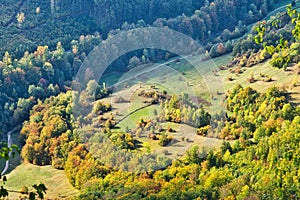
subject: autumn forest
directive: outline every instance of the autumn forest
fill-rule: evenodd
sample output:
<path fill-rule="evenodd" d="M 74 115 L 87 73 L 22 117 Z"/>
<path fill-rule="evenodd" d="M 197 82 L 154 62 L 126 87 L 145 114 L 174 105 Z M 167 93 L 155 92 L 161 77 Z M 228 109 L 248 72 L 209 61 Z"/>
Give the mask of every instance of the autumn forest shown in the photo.
<path fill-rule="evenodd" d="M 48 1 L 32 0 L 2 0 L 0 7 L 0 147 L 1 156 L 0 199 L 171 199 L 300 199 L 300 15 L 298 1 L 272 0 L 116 0 L 52 0 Z M 157 39 L 162 48 L 153 47 L 151 38 Z M 96 68 L 107 62 L 107 67 L 101 71 Z M 132 46 L 144 46 L 132 51 Z M 159 30 L 153 37 L 151 30 Z M 98 52 L 107 52 L 97 58 Z"/>

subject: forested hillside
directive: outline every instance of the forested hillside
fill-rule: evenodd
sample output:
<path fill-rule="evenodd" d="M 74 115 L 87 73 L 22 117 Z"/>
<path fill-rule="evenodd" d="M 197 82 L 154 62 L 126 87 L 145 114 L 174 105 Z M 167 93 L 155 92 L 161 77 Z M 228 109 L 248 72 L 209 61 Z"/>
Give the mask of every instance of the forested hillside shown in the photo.
<path fill-rule="evenodd" d="M 166 169 L 153 171 L 146 173 L 134 173 L 116 170 L 103 166 L 89 154 L 86 148 L 96 140 L 106 140 L 102 137 L 105 135 L 111 138 L 109 129 L 113 127 L 112 122 L 114 118 L 106 119 L 104 133 L 98 134 L 99 130 L 92 126 L 86 127 L 79 131 L 72 128 L 74 121 L 69 114 L 72 109 L 68 104 L 70 93 L 48 99 L 44 104 L 40 103 L 34 107 L 30 120 L 23 125 L 22 134 L 26 138 L 26 144 L 22 151 L 23 158 L 29 162 L 40 165 L 51 164 L 58 169 L 65 169 L 70 182 L 76 187 L 85 192 L 79 198 L 90 199 L 99 198 L 103 199 L 118 198 L 125 199 L 129 198 L 148 199 L 183 199 L 187 198 L 230 199 L 236 197 L 240 198 L 269 199 L 279 198 L 288 199 L 299 196 L 299 118 L 300 110 L 287 102 L 286 92 L 274 87 L 270 89 L 265 93 L 260 93 L 250 88 L 244 88 L 237 86 L 228 95 L 228 109 L 232 112 L 221 133 L 220 137 L 231 136 L 238 139 L 233 143 L 223 142 L 220 150 L 206 152 L 194 145 L 186 154 L 184 158 L 176 161 Z M 133 141 L 132 135 L 128 132 L 126 137 L 119 136 L 124 149 L 129 148 Z M 89 135 L 90 141 L 82 145 L 77 134 L 80 132 Z M 136 167 L 143 166 L 144 162 L 138 162 Z M 93 136 L 93 129 L 97 133 Z"/>
<path fill-rule="evenodd" d="M 167 26 L 172 29 L 185 33 L 202 42 L 206 43 L 215 39 L 215 36 L 220 34 L 226 29 L 220 39 L 226 41 L 231 38 L 237 37 L 244 33 L 243 24 L 250 24 L 260 19 L 268 13 L 277 1 L 265 0 L 267 1 L 236 1 L 232 0 L 200 1 L 191 0 L 187 1 L 178 0 L 174 1 L 161 1 L 157 0 L 147 1 L 97 1 L 87 0 L 83 1 L 65 0 L 50 0 L 42 2 L 38 1 L 19 0 L 12 2 L 9 0 L 4 0 L 1 5 L 3 11 L 0 15 L 2 20 L 0 25 L 1 41 L 0 53 L 3 54 L 9 50 L 10 54 L 20 58 L 26 50 L 31 52 L 39 45 L 43 46 L 47 44 L 51 49 L 56 47 L 57 42 L 61 42 L 66 49 L 70 49 L 70 41 L 79 38 L 80 35 L 93 34 L 97 32 L 105 38 L 110 31 L 116 29 L 120 29 L 127 30 L 136 27 L 142 27 L 151 24 L 154 26 Z"/>
<path fill-rule="evenodd" d="M 12 3 L 8 0 L 1 4 L 5 12 L 1 12 L 2 21 L 0 29 L 1 35 L 1 44 L 0 51 L 2 55 L 1 70 L 1 111 L 2 132 L 6 132 L 27 117 L 22 112 L 28 113 L 34 98 L 44 98 L 48 96 L 65 90 L 65 86 L 71 86 L 68 82 L 72 80 L 85 57 L 102 39 L 102 35 L 113 29 L 112 25 L 122 25 L 121 29 L 112 30 L 110 34 L 115 34 L 121 31 L 146 26 L 146 21 L 158 27 L 168 27 L 191 36 L 203 43 L 210 45 L 223 30 L 217 41 L 224 41 L 242 35 L 245 30 L 244 24 L 251 23 L 263 16 L 272 8 L 273 2 L 265 1 L 262 5 L 259 0 L 253 3 L 249 2 L 231 1 L 226 2 L 222 1 L 208 2 L 184 1 L 189 11 L 179 9 L 181 4 L 177 1 L 165 2 L 160 1 L 142 2 L 124 2 L 124 6 L 107 2 L 84 1 L 80 3 L 73 1 L 47 1 L 42 3 L 38 1 L 19 1 Z M 139 7 L 147 17 L 140 18 L 139 12 L 132 12 L 134 16 L 128 19 L 114 13 L 109 17 L 100 17 L 93 13 L 107 7 L 115 12 L 119 10 L 133 11 L 130 7 Z M 141 50 L 124 56 L 114 63 L 111 69 L 113 71 L 127 71 L 130 58 L 136 56 L 140 59 L 145 51 Z M 166 52 L 156 51 L 150 51 L 146 57 L 149 61 L 156 61 L 166 57 Z M 151 10 L 160 11 L 161 8 L 169 14 L 165 15 L 157 11 L 158 17 L 165 17 L 157 19 L 150 12 Z M 106 24 L 105 19 L 110 20 L 117 19 L 117 21 L 110 22 L 110 26 Z M 82 36 L 83 34 L 99 32 L 92 36 Z M 43 92 L 48 87 L 53 87 L 52 92 Z M 186 14 L 173 18 L 169 18 L 185 12 Z M 232 45 L 224 46 L 230 51 Z M 167 12 L 167 8 L 176 10 Z M 39 91 L 41 93 L 36 96 L 35 91 Z M 32 96 L 31 100 L 23 100 Z M 151 8 L 155 5 L 159 8 Z M 138 22 L 138 18 L 144 20 Z M 128 24 L 132 22 L 137 24 Z M 96 5 L 99 5 L 99 10 Z"/>
<path fill-rule="evenodd" d="M 1 4 L 0 43 L 0 139 L 6 143 L 13 130 L 20 133 L 14 135 L 20 148 L 21 162 L 40 166 L 51 165 L 58 170 L 64 170 L 69 181 L 81 194 L 74 199 L 273 199 L 300 199 L 300 172 L 299 130 L 300 126 L 299 90 L 300 18 L 295 2 L 284 11 L 266 21 L 257 22 L 284 1 L 268 0 L 184 0 L 142 0 L 121 1 L 103 0 L 50 0 L 46 1 L 34 0 L 3 0 Z M 116 34 L 123 33 L 125 38 L 136 38 L 136 33 L 126 31 L 150 26 L 176 30 L 194 39 L 204 47 L 187 56 L 209 71 L 203 79 L 187 61 L 171 52 L 155 49 L 142 49 L 122 55 L 109 66 L 101 80 L 89 80 L 82 90 L 74 92 L 72 86 L 81 85 L 75 77 L 80 67 L 95 47 Z M 147 73 L 135 75 L 138 82 L 123 81 L 118 90 L 112 85 L 123 76 L 142 66 L 149 74 L 158 69 L 158 77 L 147 77 Z M 42 185 L 35 185 L 36 194 L 23 187 L 19 193 L 37 198 L 47 189 Z M 213 81 L 216 76 L 223 85 L 223 91 L 207 91 L 207 81 Z M 265 67 L 278 68 L 279 73 L 275 77 L 262 73 Z M 219 58 L 213 60 L 216 66 L 206 60 L 232 52 L 232 57 L 225 55 L 226 63 L 221 63 Z M 10 148 L 1 143 L 1 156 L 8 160 Z M 181 76 L 163 71 L 159 66 L 167 66 Z M 256 74 L 249 73 L 249 77 L 243 78 L 253 66 L 258 69 Z M 4 182 L 0 192 L 0 197 L 5 197 L 7 192 Z M 169 85 L 175 85 L 180 92 L 174 94 Z M 219 100 L 218 111 L 209 108 Z M 248 30 L 250 24 L 254 24 L 249 33 L 241 38 Z M 117 52 L 122 48 L 114 46 L 113 50 Z M 287 79 L 281 85 L 280 78 Z M 6 176 L 0 179 L 5 182 Z"/>

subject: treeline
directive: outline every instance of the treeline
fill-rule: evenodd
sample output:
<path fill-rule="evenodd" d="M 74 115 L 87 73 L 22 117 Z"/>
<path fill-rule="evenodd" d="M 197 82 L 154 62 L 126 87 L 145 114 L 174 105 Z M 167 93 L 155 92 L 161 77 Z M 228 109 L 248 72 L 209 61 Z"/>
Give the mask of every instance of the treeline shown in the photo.
<path fill-rule="evenodd" d="M 191 15 L 197 9 L 201 7 L 206 3 L 210 2 L 207 0 L 176 0 L 172 1 L 164 0 L 150 0 L 142 1 L 138 0 L 128 1 L 124 0 L 120 1 L 102 0 L 94 0 L 94 3 L 91 15 L 100 26 L 103 33 L 108 33 L 110 30 L 119 28 L 125 22 L 130 24 L 142 20 L 147 24 L 151 24 L 158 18 L 172 18 L 182 14 Z"/>
<path fill-rule="evenodd" d="M 119 28 L 125 21 L 130 24 L 142 20 L 147 24 L 151 24 L 155 21 L 159 23 L 163 23 L 162 20 L 167 19 L 171 29 L 175 28 L 181 17 L 175 18 L 178 16 L 192 16 L 193 24 L 200 20 L 205 24 L 207 31 L 211 31 L 212 33 L 216 33 L 227 28 L 231 30 L 236 26 L 238 21 L 242 20 L 245 24 L 249 24 L 260 19 L 268 13 L 277 1 L 271 0 L 242 1 L 232 0 L 202 0 L 198 1 L 194 0 L 179 0 L 169 1 L 165 0 L 161 1 L 157 0 L 145 1 L 120 1 L 116 2 L 109 0 L 93 0 L 87 0 L 83 2 L 77 2 L 73 0 L 65 1 L 54 0 L 54 6 L 48 4 L 49 8 L 54 7 L 53 14 L 61 14 L 61 12 L 69 12 L 73 13 L 87 11 L 87 15 L 94 18 L 101 30 L 101 33 L 105 34 L 109 32 L 110 30 Z M 189 28 L 189 21 L 184 20 L 186 28 Z"/>
<path fill-rule="evenodd" d="M 239 37 L 246 32 L 246 28 L 244 25 L 252 23 L 260 19 L 268 13 L 268 11 L 272 9 L 275 2 L 273 1 L 253 1 L 255 2 L 248 1 L 218 0 L 211 2 L 206 1 L 204 5 L 198 9 L 191 15 L 182 14 L 174 18 L 158 18 L 153 22 L 152 26 L 157 27 L 166 27 L 183 33 L 192 37 L 196 40 L 205 45 L 209 43 L 225 42 L 231 39 Z M 139 27 L 146 24 L 143 17 L 142 20 L 135 24 L 131 24 L 126 22 L 123 24 L 120 30 L 127 30 L 135 27 Z M 208 44 L 207 49 L 210 49 L 212 44 Z"/>
<path fill-rule="evenodd" d="M 262 41 L 266 42 L 266 45 L 271 45 L 275 46 L 277 45 L 279 40 L 282 38 L 282 40 L 287 41 L 285 40 L 292 42 L 293 38 L 291 32 L 293 28 L 292 24 L 291 23 L 291 19 L 286 12 L 281 12 L 283 13 L 279 13 L 270 19 L 266 21 L 259 22 L 254 25 L 249 35 L 245 38 L 238 41 L 234 46 L 233 51 L 233 55 L 241 55 L 252 51 L 254 52 L 258 52 L 258 51 L 263 49 L 264 45 L 260 44 Z M 262 38 L 258 38 L 258 31 L 262 28 L 264 29 L 264 33 L 262 36 Z"/>
<path fill-rule="evenodd" d="M 72 79 L 73 79 L 86 56 L 86 54 L 92 50 L 102 40 L 100 36 L 83 36 L 78 40 L 71 41 L 72 51 L 65 51 L 61 43 L 58 43 L 55 50 L 51 50 L 46 46 L 39 46 L 33 53 L 25 52 L 23 57 L 19 59 L 14 59 L 7 51 L 0 62 L 0 119 L 1 128 L 0 133 L 5 133 L 28 118 L 31 107 L 36 104 L 38 99 L 43 99 L 60 93 L 70 89 Z"/>
<path fill-rule="evenodd" d="M 121 32 L 137 28 L 152 26 L 161 28 L 166 27 L 185 34 L 196 40 L 205 47 L 204 48 L 207 52 L 205 58 L 216 57 L 232 51 L 233 49 L 233 44 L 232 39 L 238 38 L 246 33 L 247 29 L 246 25 L 257 21 L 265 16 L 273 8 L 275 1 L 263 1 L 265 2 L 257 1 L 253 2 L 247 1 L 242 2 L 229 0 L 229 1 L 219 0 L 211 2 L 205 1 L 203 6 L 196 10 L 191 15 L 183 14 L 176 17 L 170 18 L 165 17 L 156 19 L 153 23 L 149 23 L 146 18 L 142 18 L 138 21 L 134 23 L 125 22 L 120 27 L 110 31 L 108 35 L 114 35 Z M 144 54 L 140 51 L 136 55 L 139 60 L 136 62 L 142 62 Z M 165 57 L 163 52 L 160 59 Z M 152 61 L 157 59 L 157 57 L 154 59 L 149 59 Z"/>
<path fill-rule="evenodd" d="M 71 48 L 69 44 L 73 39 L 77 38 L 81 35 L 93 34 L 97 32 L 106 37 L 108 32 L 113 29 L 120 28 L 124 22 L 133 23 L 137 23 L 140 19 L 150 24 L 159 17 L 163 17 L 170 18 L 185 13 L 189 15 L 193 13 L 194 10 L 203 6 L 204 2 L 193 0 L 185 1 L 181 0 L 173 1 L 161 1 L 157 0 L 149 1 L 113 1 L 109 0 L 101 1 L 86 0 L 82 1 L 67 0 L 35 1 L 30 1 L 16 0 L 18 1 L 5 0 L 2 4 L 2 8 L 3 12 L 0 13 L 1 20 L 0 27 L 0 34 L 4 36 L 0 38 L 1 45 L 0 50 L 0 55 L 3 55 L 5 51 L 9 51 L 11 55 L 18 58 L 22 57 L 24 52 L 28 51 L 32 52 L 37 46 L 46 45 L 52 50 L 56 46 L 57 42 L 62 42 L 63 46 L 68 50 Z"/>
<path fill-rule="evenodd" d="M 296 11 L 292 6 L 287 8 L 287 11 L 279 14 L 267 21 L 259 22 L 254 26 L 251 34 L 249 34 L 247 38 L 239 41 L 233 48 L 233 53 L 236 57 L 233 62 L 241 66 L 245 66 L 250 67 L 254 65 L 265 61 L 270 58 L 270 64 L 274 67 L 286 69 L 291 66 L 296 66 L 298 71 L 298 64 L 300 60 L 299 55 L 299 26 L 296 25 L 299 20 L 297 9 Z"/>
<path fill-rule="evenodd" d="M 9 51 L 14 57 L 20 58 L 25 51 L 33 51 L 38 45 L 47 45 L 51 50 L 55 48 L 57 42 L 61 42 L 67 51 L 71 48 L 70 41 L 77 38 L 81 35 L 99 33 L 105 38 L 110 31 L 127 30 L 136 27 L 141 27 L 149 25 L 156 27 L 165 27 L 182 32 L 205 44 L 209 43 L 224 42 L 230 39 L 238 37 L 245 33 L 246 29 L 243 25 L 249 24 L 260 19 L 268 13 L 277 1 L 270 0 L 260 1 L 261 0 L 254 1 L 220 0 L 212 1 L 204 0 L 198 1 L 194 0 L 158 1 L 160 0 L 142 1 L 121 1 L 115 2 L 110 0 L 100 1 L 85 0 L 80 2 L 72 0 L 63 1 L 59 0 L 47 1 L 43 3 L 36 1 L 22 1 L 12 2 L 9 0 L 3 2 L 4 11 L 0 15 L 3 20 L 0 26 L 0 34 L 6 37 L 1 37 L 0 55 L 3 55 L 5 51 Z M 211 43 L 207 48 L 211 48 Z"/>
<path fill-rule="evenodd" d="M 25 122 L 22 128 L 20 138 L 25 144 L 22 149 L 21 155 L 23 159 L 36 165 L 51 165 L 58 169 L 65 169 L 69 180 L 75 187 L 79 188 L 92 177 L 97 178 L 103 177 L 111 170 L 107 167 L 104 167 L 99 161 L 92 157 L 88 151 L 86 146 L 82 144 L 80 133 L 77 128 L 76 122 L 73 117 L 72 112 L 73 111 L 72 92 L 68 92 L 54 97 L 50 97 L 43 102 L 39 101 L 38 104 L 33 107 L 29 121 Z"/>
<path fill-rule="evenodd" d="M 140 1 L 136 0 L 130 1 L 121 0 L 123 1 L 101 0 L 87 0 L 78 2 L 73 0 L 61 1 L 63 0 L 54 0 L 52 5 L 50 1 L 45 4 L 51 9 L 53 15 L 60 15 L 63 13 L 73 13 L 85 12 L 85 15 L 92 17 L 101 29 L 101 31 L 104 35 L 113 29 L 118 28 L 125 22 L 131 23 L 135 23 L 139 20 L 143 19 L 147 23 L 151 23 L 158 18 L 170 18 L 175 17 L 183 13 L 190 15 L 192 14 L 194 10 L 201 7 L 205 4 L 209 4 L 209 1 L 201 0 L 200 1 L 194 0 L 178 0 L 172 1 L 162 0 L 152 0 Z"/>
<path fill-rule="evenodd" d="M 254 138 L 257 142 L 261 137 L 269 136 L 275 131 L 274 128 L 277 122 L 284 120 L 292 120 L 295 116 L 300 115 L 300 111 L 299 107 L 295 108 L 288 102 L 288 96 L 286 92 L 274 87 L 269 88 L 265 93 L 259 93 L 251 88 L 249 87 L 243 89 L 239 84 L 228 94 L 227 103 L 227 108 L 230 113 L 228 119 L 224 128 L 222 129 L 220 137 L 230 139 L 239 139 L 240 137 L 246 140 L 252 138 Z"/>

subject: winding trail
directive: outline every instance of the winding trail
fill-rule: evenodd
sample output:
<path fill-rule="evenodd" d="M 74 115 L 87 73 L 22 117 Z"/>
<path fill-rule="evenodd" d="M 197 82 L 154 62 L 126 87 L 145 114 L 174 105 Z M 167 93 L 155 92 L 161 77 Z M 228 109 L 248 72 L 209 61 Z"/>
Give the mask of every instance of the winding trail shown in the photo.
<path fill-rule="evenodd" d="M 8 132 L 7 135 L 7 143 L 8 147 L 11 147 L 12 143 L 11 135 L 14 131 L 18 129 L 20 127 L 15 127 L 15 128 Z M 9 167 L 9 160 L 6 160 L 5 166 L 1 173 L 1 176 L 5 174 Z M 9 157 L 11 156 L 11 152 L 9 152 Z"/>
<path fill-rule="evenodd" d="M 130 112 L 124 116 L 124 117 L 117 121 L 116 125 L 118 125 L 119 124 L 131 115 L 143 109 L 151 106 L 155 104 L 147 104 L 147 105 L 140 107 Z"/>
<path fill-rule="evenodd" d="M 137 77 L 148 73 L 158 69 L 168 64 L 172 63 L 176 61 L 176 59 L 180 58 L 181 59 L 185 59 L 189 57 L 192 57 L 192 54 L 184 56 L 180 56 L 176 57 L 170 59 L 169 61 L 159 64 L 157 63 L 158 65 L 157 66 L 153 66 L 153 65 L 147 69 L 141 69 L 144 70 L 138 73 L 134 73 L 134 77 Z M 120 81 L 114 84 L 112 87 L 117 87 L 115 86 L 121 85 L 131 80 L 132 80 L 132 75 L 131 77 L 124 79 L 123 79 Z"/>
<path fill-rule="evenodd" d="M 243 35 L 237 38 L 232 39 L 232 41 L 234 41 L 235 42 L 240 40 L 246 38 L 251 31 L 252 27 L 259 22 L 264 21 L 262 20 L 267 20 L 269 18 L 273 15 L 277 13 L 285 10 L 290 3 L 285 5 L 284 5 L 275 9 L 266 15 L 266 16 L 259 20 L 249 25 L 247 25 L 247 32 Z M 296 2 L 298 2 L 297 0 Z"/>
<path fill-rule="evenodd" d="M 280 10 L 284 11 L 289 4 L 285 4 L 287 5 L 282 6 L 278 8 L 277 8 L 266 15 L 262 20 L 264 20 L 276 13 L 282 11 Z"/>

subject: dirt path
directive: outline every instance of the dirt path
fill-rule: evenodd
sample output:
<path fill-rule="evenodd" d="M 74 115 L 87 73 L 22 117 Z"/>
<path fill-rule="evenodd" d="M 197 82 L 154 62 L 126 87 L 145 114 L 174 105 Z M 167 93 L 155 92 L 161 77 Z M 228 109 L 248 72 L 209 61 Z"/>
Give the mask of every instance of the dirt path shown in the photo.
<path fill-rule="evenodd" d="M 127 114 L 116 123 L 116 125 L 117 125 L 127 118 L 131 115 L 145 108 L 152 106 L 154 104 L 147 104 L 147 105 L 140 107 L 132 111 Z"/>
<path fill-rule="evenodd" d="M 11 136 L 11 134 L 19 128 L 19 126 L 16 127 L 7 133 L 7 146 L 10 147 L 11 147 L 12 143 Z M 6 160 L 5 166 L 1 173 L 1 175 L 4 175 L 8 169 L 9 167 L 9 160 Z M 11 156 L 11 152 L 9 152 L 9 157 Z"/>

